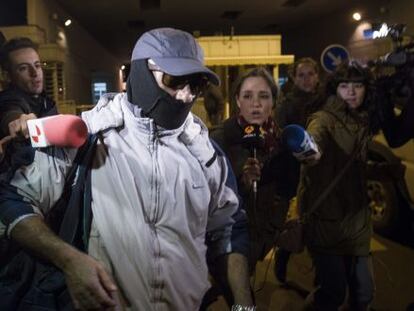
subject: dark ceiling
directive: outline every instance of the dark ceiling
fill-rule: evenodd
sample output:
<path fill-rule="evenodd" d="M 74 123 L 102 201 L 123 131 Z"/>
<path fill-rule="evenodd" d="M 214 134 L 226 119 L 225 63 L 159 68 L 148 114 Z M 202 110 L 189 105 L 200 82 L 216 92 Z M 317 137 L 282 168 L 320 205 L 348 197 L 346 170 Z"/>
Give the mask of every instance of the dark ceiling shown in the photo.
<path fill-rule="evenodd" d="M 198 31 L 201 36 L 219 34 L 228 35 L 232 32 L 236 34 L 276 34 L 301 25 L 307 21 L 325 17 L 330 14 L 339 10 L 352 9 L 360 1 L 346 0 L 202 0 L 94 0 L 84 0 L 80 1 L 66 0 L 56 0 L 72 17 L 73 21 L 79 23 L 91 34 L 110 52 L 115 56 L 124 61 L 128 61 L 130 52 L 136 40 L 140 34 L 148 29 L 165 26 L 179 28 L 193 33 Z"/>

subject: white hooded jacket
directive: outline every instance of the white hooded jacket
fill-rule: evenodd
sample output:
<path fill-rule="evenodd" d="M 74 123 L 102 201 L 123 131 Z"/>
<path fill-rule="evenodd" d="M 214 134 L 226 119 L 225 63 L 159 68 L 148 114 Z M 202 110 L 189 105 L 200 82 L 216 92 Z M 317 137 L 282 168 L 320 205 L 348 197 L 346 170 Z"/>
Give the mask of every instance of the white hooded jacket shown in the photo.
<path fill-rule="evenodd" d="M 92 205 L 94 224 L 98 230 L 109 256 L 116 280 L 130 303 L 133 310 L 198 310 L 203 296 L 209 286 L 206 259 L 206 235 L 215 243 L 213 250 L 215 256 L 233 251 L 230 238 L 234 215 L 237 211 L 239 202 L 235 191 L 229 187 L 228 168 L 225 158 L 217 154 L 208 137 L 208 131 L 202 122 L 190 113 L 182 126 L 174 130 L 159 129 L 150 118 L 141 118 L 139 108 L 129 103 L 126 94 L 120 93 L 103 96 L 95 108 L 82 114 L 90 133 L 100 135 L 91 171 L 92 193 Z M 22 219 L 34 213 L 46 213 L 61 195 L 65 177 L 76 152 L 72 149 L 50 148 L 36 151 L 33 163 L 16 171 L 11 182 L 23 202 L 31 202 L 32 212 L 16 213 L 15 219 L 6 224 L 9 232 Z"/>

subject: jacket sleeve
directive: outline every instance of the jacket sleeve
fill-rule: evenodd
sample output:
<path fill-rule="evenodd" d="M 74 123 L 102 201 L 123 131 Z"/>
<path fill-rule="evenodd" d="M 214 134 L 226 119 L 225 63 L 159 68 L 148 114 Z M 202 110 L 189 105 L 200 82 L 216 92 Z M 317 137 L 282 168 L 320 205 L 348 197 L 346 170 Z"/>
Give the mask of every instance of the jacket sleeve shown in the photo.
<path fill-rule="evenodd" d="M 331 118 L 327 113 L 323 111 L 318 112 L 313 114 L 309 117 L 306 129 L 308 133 L 312 136 L 316 143 L 322 156 L 327 146 L 329 138 Z"/>
<path fill-rule="evenodd" d="M 18 222 L 27 217 L 38 215 L 44 215 L 54 204 L 61 196 L 65 183 L 66 176 L 71 166 L 78 149 L 66 149 L 50 147 L 48 148 L 37 149 L 30 148 L 32 154 L 30 163 L 26 162 L 18 165 L 6 174 L 2 174 L 0 183 L 0 236 L 5 234 L 9 235 Z"/>
<path fill-rule="evenodd" d="M 275 119 L 278 126 L 283 129 L 286 126 L 292 122 L 289 122 L 290 116 L 290 107 L 289 102 L 286 96 L 282 96 L 278 101 L 276 105 L 275 112 Z"/>
<path fill-rule="evenodd" d="M 203 170 L 203 173 L 208 183 L 210 194 L 210 199 L 208 209 L 208 216 L 205 240 L 207 247 L 207 260 L 210 262 L 221 255 L 236 252 L 248 255 L 249 241 L 246 215 L 238 196 L 236 179 L 234 175 L 228 160 L 218 145 L 209 138 L 208 130 L 203 126 L 201 121 L 196 122 L 200 124 L 190 123 L 191 128 L 183 132 L 180 136 L 180 138 L 194 157 L 198 160 Z"/>
<path fill-rule="evenodd" d="M 0 138 L 9 135 L 8 124 L 12 121 L 16 120 L 21 114 L 27 113 L 27 105 L 20 97 L 14 96 L 8 92 L 4 92 L 0 97 Z"/>
<path fill-rule="evenodd" d="M 207 229 L 206 241 L 207 247 L 207 260 L 210 262 L 215 260 L 218 256 L 230 253 L 241 253 L 247 257 L 249 250 L 249 239 L 247 217 L 245 212 L 242 208 L 241 199 L 237 194 L 238 192 L 236 179 L 229 162 L 226 156 L 216 143 L 212 141 L 215 151 L 215 163 L 213 163 L 211 169 L 215 171 L 216 180 L 212 200 L 210 204 L 210 211 Z"/>

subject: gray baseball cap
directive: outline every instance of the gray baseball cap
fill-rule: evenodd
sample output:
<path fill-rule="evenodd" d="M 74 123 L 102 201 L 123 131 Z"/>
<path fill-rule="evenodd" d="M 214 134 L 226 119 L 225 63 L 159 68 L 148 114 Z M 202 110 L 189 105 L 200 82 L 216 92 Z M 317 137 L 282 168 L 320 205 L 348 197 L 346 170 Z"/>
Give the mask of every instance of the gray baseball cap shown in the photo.
<path fill-rule="evenodd" d="M 204 66 L 204 54 L 201 47 L 191 34 L 177 29 L 169 28 L 159 28 L 148 31 L 141 36 L 136 43 L 132 53 L 131 60 L 148 59 L 152 59 L 164 72 L 173 76 L 179 76 L 197 73 L 204 73 L 212 83 L 219 85 L 220 81 L 218 76 L 211 70 Z"/>

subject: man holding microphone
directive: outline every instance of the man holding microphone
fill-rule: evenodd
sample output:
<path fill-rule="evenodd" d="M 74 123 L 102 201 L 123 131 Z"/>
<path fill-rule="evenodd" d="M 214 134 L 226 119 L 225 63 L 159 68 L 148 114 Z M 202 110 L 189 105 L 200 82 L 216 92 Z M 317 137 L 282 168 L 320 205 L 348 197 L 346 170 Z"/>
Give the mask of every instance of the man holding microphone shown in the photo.
<path fill-rule="evenodd" d="M 44 94 L 44 80 L 42 67 L 36 45 L 28 38 L 13 38 L 8 41 L 1 47 L 0 54 L 0 64 L 9 82 L 8 88 L 0 93 L 0 159 L 4 158 L 5 152 L 6 144 L 14 138 L 18 136 L 28 138 L 27 124 L 27 120 L 54 115 L 58 113 L 54 102 Z M 29 143 L 20 141 L 13 144 L 9 154 L 14 154 L 19 146 L 23 146 Z"/>
<path fill-rule="evenodd" d="M 120 308 L 135 310 L 198 310 L 204 294 L 209 287 L 206 257 L 213 263 L 224 257 L 230 262 L 242 258 L 247 250 L 234 243 L 234 229 L 245 217 L 240 208 L 231 170 L 223 154 L 210 143 L 206 126 L 189 111 L 208 83 L 220 84 L 218 77 L 204 65 L 203 51 L 191 34 L 173 28 L 161 28 L 148 31 L 139 38 L 132 52 L 130 73 L 127 84 L 127 93 L 103 95 L 95 108 L 81 114 L 89 133 L 99 136 L 88 173 L 90 177 L 90 203 L 93 214 L 88 240 L 88 254 L 80 251 L 54 234 L 43 219 L 62 195 L 71 168 L 75 165 L 77 149 L 52 147 L 36 149 L 30 163 L 20 165 L 15 172 L 0 188 L 0 224 L 8 238 L 52 264 L 63 272 L 72 303 L 76 309 L 85 310 Z M 250 310 L 252 302 L 243 294 L 233 302 L 237 310 Z"/>

